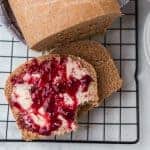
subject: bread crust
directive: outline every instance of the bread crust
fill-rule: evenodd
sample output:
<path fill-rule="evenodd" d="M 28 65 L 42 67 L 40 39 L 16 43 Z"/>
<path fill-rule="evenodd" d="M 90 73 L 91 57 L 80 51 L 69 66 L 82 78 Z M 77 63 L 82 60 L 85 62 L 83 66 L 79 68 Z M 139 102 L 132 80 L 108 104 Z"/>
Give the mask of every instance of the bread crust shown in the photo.
<path fill-rule="evenodd" d="M 6 98 L 11 108 L 13 115 L 16 120 L 18 127 L 21 131 L 22 135 L 22 138 L 27 141 L 33 140 L 46 138 L 48 136 L 44 136 L 37 134 L 39 133 L 34 133 L 30 131 L 26 130 L 28 129 L 23 129 L 21 128 L 19 118 L 20 118 L 19 114 L 17 110 L 12 108 L 10 104 L 11 104 L 11 95 L 13 90 L 13 86 L 11 82 L 11 79 L 15 76 L 20 74 L 24 72 L 26 72 L 26 64 L 30 64 L 31 62 L 31 60 L 29 60 L 29 61 L 23 64 L 13 71 L 10 75 L 6 82 L 5 88 L 4 90 Z M 80 61 L 82 67 L 86 68 L 87 70 L 90 74 L 89 74 L 92 78 L 94 82 L 93 82 L 90 84 L 91 90 L 94 96 L 93 96 L 94 98 L 90 101 L 90 105 L 91 103 L 93 108 L 94 107 L 98 106 L 99 96 L 98 98 L 97 85 L 97 77 L 96 72 L 92 65 L 87 62 L 79 57 L 77 57 L 72 55 L 68 55 L 62 54 L 64 55 L 58 54 L 48 54 L 50 55 L 43 56 L 36 58 L 39 61 L 37 62 L 41 62 L 47 60 L 51 60 L 51 58 L 63 56 L 70 57 L 74 60 L 76 61 Z M 62 130 L 62 131 L 56 134 L 57 135 L 62 135 L 67 132 L 65 131 Z M 77 109 L 76 116 L 78 112 L 78 110 Z"/>
<path fill-rule="evenodd" d="M 30 48 L 37 50 L 46 50 L 61 44 L 62 43 L 67 43 L 71 41 L 76 41 L 76 40 L 85 38 L 87 36 L 92 35 L 98 33 L 104 33 L 106 30 L 112 23 L 115 19 L 121 15 L 120 8 L 119 4 L 117 0 L 59 0 L 50 0 L 52 1 L 44 0 L 38 0 L 38 2 L 34 0 L 8 0 L 11 8 L 12 9 L 17 21 L 26 41 Z"/>

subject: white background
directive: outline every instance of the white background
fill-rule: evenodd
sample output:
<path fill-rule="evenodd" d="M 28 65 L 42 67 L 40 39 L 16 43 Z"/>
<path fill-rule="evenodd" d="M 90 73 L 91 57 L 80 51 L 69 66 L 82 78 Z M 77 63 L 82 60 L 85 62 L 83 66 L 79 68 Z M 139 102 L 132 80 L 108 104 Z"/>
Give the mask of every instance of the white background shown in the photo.
<path fill-rule="evenodd" d="M 17 150 L 21 149 L 24 150 L 31 150 L 29 149 L 36 150 L 42 150 L 40 149 L 47 150 L 52 149 L 57 150 L 61 150 L 76 149 L 81 150 L 79 149 L 84 149 L 89 150 L 87 149 L 94 150 L 100 149 L 105 150 L 113 149 L 116 150 L 120 150 L 120 149 L 124 150 L 128 149 L 128 150 L 132 149 L 133 150 L 149 150 L 150 148 L 150 99 L 150 66 L 148 66 L 144 55 L 143 36 L 144 23 L 148 14 L 149 12 L 150 14 L 150 0 L 139 0 L 139 76 L 138 76 L 140 83 L 140 131 L 141 129 L 140 141 L 138 144 L 132 145 L 110 145 L 96 144 L 98 145 L 92 144 L 68 144 L 48 143 L 0 143 L 0 150 L 14 149 Z"/>

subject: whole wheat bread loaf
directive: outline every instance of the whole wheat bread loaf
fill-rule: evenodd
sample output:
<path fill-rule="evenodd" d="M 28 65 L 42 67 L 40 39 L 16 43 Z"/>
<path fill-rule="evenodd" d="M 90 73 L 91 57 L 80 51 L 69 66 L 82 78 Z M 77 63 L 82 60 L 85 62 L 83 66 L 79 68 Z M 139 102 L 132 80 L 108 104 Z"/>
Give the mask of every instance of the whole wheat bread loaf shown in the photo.
<path fill-rule="evenodd" d="M 42 135 L 40 134 L 31 130 L 28 130 L 28 128 L 24 127 L 25 122 L 26 122 L 23 118 L 22 112 L 20 108 L 22 105 L 18 107 L 18 103 L 17 105 L 16 102 L 14 106 L 14 94 L 12 94 L 15 87 L 16 86 L 20 85 L 21 83 L 22 77 L 24 81 L 25 76 L 20 76 L 23 74 L 27 72 L 27 68 L 33 63 L 34 63 L 35 59 L 33 59 L 23 64 L 12 72 L 8 79 L 6 83 L 5 90 L 5 94 L 9 104 L 11 108 L 11 110 L 16 120 L 18 127 L 21 131 L 23 139 L 28 141 L 38 139 L 44 138 L 50 135 L 52 136 L 55 135 L 61 135 L 65 133 L 71 132 L 76 130 L 77 126 L 72 129 L 66 130 L 65 126 L 63 129 L 63 127 L 57 131 L 50 133 L 52 134 Z M 77 123 L 77 114 L 80 109 L 80 107 L 86 106 L 88 104 L 93 107 L 99 106 L 98 105 L 98 101 L 99 101 L 97 89 L 97 77 L 96 72 L 92 65 L 87 62 L 79 57 L 74 56 L 70 55 L 50 54 L 48 56 L 44 56 L 36 58 L 36 60 L 38 63 L 42 63 L 46 61 L 50 61 L 55 58 L 64 57 L 70 58 L 74 61 L 80 63 L 81 66 L 80 67 L 85 69 L 88 73 L 88 74 L 92 79 L 88 88 L 89 93 L 88 98 L 84 97 L 85 100 L 88 100 L 79 105 L 75 113 L 75 123 Z M 21 96 L 17 94 L 23 93 L 22 92 L 20 89 L 19 93 L 15 92 L 15 98 Z M 17 79 L 20 82 L 15 85 L 13 85 L 13 81 Z M 28 104 L 24 103 L 22 104 L 25 106 Z M 28 110 L 29 113 L 31 111 L 29 107 Z M 24 100 L 22 96 L 20 100 Z M 53 67 L 54 68 L 51 67 L 52 70 L 56 69 Z M 32 129 L 32 126 L 30 126 L 30 129 Z M 34 68 L 36 70 L 38 67 L 37 68 L 31 67 Z M 38 109 L 38 113 L 39 111 L 41 109 Z M 26 78 L 30 78 L 28 77 L 26 76 Z M 37 82 L 36 80 L 36 84 L 38 84 Z M 72 88 L 76 88 L 75 86 Z M 37 76 L 36 74 L 35 78 Z"/>
<path fill-rule="evenodd" d="M 62 47 L 63 46 L 54 49 L 54 50 L 51 51 L 51 53 L 68 54 L 69 54 L 80 57 L 83 59 L 84 59 L 95 67 L 97 73 L 98 81 L 99 100 L 99 104 L 101 104 L 105 98 L 109 97 L 113 92 L 115 92 L 121 88 L 122 84 L 122 79 L 121 79 L 117 68 L 111 56 L 106 48 L 99 43 L 95 41 L 91 41 L 87 40 L 86 41 L 82 41 L 74 42 Z M 87 106 L 81 109 L 81 111 L 84 110 L 90 109 L 90 105 Z"/>
<path fill-rule="evenodd" d="M 75 41 L 97 33 L 104 33 L 106 30 L 112 23 L 115 19 L 121 15 L 118 0 L 37 0 L 8 0 L 8 1 L 23 35 L 26 41 L 30 48 L 37 50 L 46 50 L 61 44 L 67 43 L 71 41 Z"/>

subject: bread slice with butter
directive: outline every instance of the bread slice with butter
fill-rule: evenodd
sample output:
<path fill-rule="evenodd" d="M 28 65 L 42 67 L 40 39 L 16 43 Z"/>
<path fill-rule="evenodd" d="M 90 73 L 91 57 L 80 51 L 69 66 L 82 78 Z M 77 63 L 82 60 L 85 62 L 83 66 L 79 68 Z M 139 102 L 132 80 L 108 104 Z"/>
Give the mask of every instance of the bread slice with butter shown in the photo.
<path fill-rule="evenodd" d="M 85 38 L 86 37 L 98 33 L 104 33 L 108 27 L 112 24 L 113 21 L 121 15 L 120 10 L 120 6 L 117 0 L 37 0 L 39 1 L 33 0 L 8 0 L 11 9 L 16 19 L 18 25 L 25 39 L 28 46 L 33 49 L 43 51 L 41 50 L 46 50 L 54 47 L 63 43 L 63 44 Z"/>
<path fill-rule="evenodd" d="M 84 60 L 78 57 L 71 55 L 49 54 L 49 55 L 36 58 L 30 60 L 13 71 L 9 77 L 6 83 L 5 90 L 5 94 L 18 126 L 22 133 L 23 139 L 28 141 L 38 139 L 45 138 L 49 136 L 60 135 L 71 132 L 76 130 L 78 126 L 77 123 L 77 114 L 80 108 L 85 105 L 88 104 L 93 107 L 97 107 L 99 99 L 97 89 L 97 77 L 96 72 L 93 66 Z"/>

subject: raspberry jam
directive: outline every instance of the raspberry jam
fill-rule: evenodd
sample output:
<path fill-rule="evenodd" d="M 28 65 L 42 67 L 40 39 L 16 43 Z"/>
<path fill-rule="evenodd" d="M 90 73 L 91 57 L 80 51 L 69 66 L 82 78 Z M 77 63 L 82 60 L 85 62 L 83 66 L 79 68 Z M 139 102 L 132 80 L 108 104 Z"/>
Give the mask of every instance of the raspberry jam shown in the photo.
<path fill-rule="evenodd" d="M 66 68 L 68 61 L 68 57 L 57 57 L 50 60 L 45 60 L 39 63 L 36 59 L 33 59 L 30 64 L 26 64 L 26 69 L 23 73 L 18 76 L 13 77 L 12 82 L 13 86 L 15 87 L 13 91 L 12 97 L 11 106 L 19 110 L 21 118 L 19 120 L 21 127 L 30 131 L 38 133 L 42 135 L 49 135 L 53 132 L 57 131 L 61 128 L 65 129 L 68 131 L 72 131 L 75 124 L 75 118 L 77 109 L 80 104 L 80 100 L 78 100 L 76 95 L 80 88 L 83 93 L 87 92 L 90 84 L 94 80 L 87 74 L 83 75 L 80 80 L 76 78 L 72 75 L 67 76 L 67 68 Z M 24 90 L 22 92 L 20 87 Z M 24 100 L 25 102 L 20 102 Z"/>

